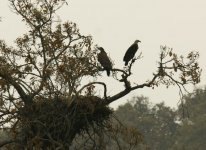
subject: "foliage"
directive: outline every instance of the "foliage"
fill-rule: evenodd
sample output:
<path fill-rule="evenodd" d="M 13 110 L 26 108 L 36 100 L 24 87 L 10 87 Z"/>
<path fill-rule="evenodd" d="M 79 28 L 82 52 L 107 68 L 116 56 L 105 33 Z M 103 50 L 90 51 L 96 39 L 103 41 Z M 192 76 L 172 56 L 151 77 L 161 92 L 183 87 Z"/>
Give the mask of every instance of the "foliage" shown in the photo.
<path fill-rule="evenodd" d="M 175 145 L 174 143 L 173 149 L 182 150 L 182 149 L 193 150 L 193 149 L 204 150 L 206 145 L 205 141 L 206 135 L 206 109 L 205 111 L 206 105 L 206 88 L 202 89 L 196 89 L 193 94 L 189 95 L 185 97 L 185 101 L 184 105 L 187 106 L 187 110 L 189 115 L 189 118 L 186 118 L 182 120 L 181 126 L 176 132 L 175 141 Z M 180 112 L 182 108 L 183 107 L 179 107 Z"/>
<path fill-rule="evenodd" d="M 140 88 L 157 86 L 161 84 L 169 85 L 177 85 L 181 91 L 187 83 L 197 84 L 200 80 L 201 70 L 198 65 L 197 61 L 199 54 L 195 52 L 191 52 L 186 59 L 192 60 L 190 64 L 184 62 L 182 57 L 178 57 L 172 50 L 166 47 L 161 47 L 160 60 L 158 68 L 152 79 L 142 84 L 131 85 L 129 78 L 132 74 L 131 69 L 136 59 L 142 58 L 139 56 L 131 61 L 128 67 L 121 69 L 113 68 L 114 79 L 123 83 L 125 89 L 112 96 L 107 96 L 107 85 L 102 82 L 93 82 L 83 85 L 83 80 L 88 77 L 97 79 L 102 70 L 97 61 L 97 52 L 94 47 L 91 36 L 85 36 L 80 33 L 76 24 L 69 21 L 63 23 L 59 21 L 56 12 L 67 2 L 64 0 L 38 0 L 34 1 L 24 0 L 9 0 L 12 8 L 16 14 L 21 16 L 28 28 L 28 32 L 17 38 L 15 42 L 15 46 L 8 46 L 4 40 L 0 40 L 0 128 L 8 128 L 10 138 L 0 143 L 0 147 L 6 146 L 12 149 L 29 149 L 33 148 L 40 149 L 68 149 L 77 135 L 85 134 L 86 131 L 89 136 L 91 131 L 97 132 L 96 130 L 92 130 L 94 126 L 103 129 L 113 132 L 109 127 L 112 111 L 107 105 L 128 94 L 132 91 Z M 95 94 L 96 85 L 100 85 L 104 87 L 103 98 Z M 134 139 L 138 139 L 139 134 L 137 133 Z M 178 73 L 178 77 L 173 74 Z"/>
<path fill-rule="evenodd" d="M 121 106 L 116 110 L 115 114 L 123 124 L 138 129 L 143 136 L 143 143 L 140 143 L 136 149 L 145 150 L 145 149 L 170 150 L 181 150 L 185 149 L 192 150 L 194 149 L 203 150 L 205 149 L 206 122 L 205 118 L 206 110 L 205 112 L 206 102 L 206 88 L 203 89 L 197 89 L 191 94 L 185 95 L 184 100 L 184 108 L 190 116 L 186 116 L 183 119 L 182 108 L 181 104 L 177 110 L 175 110 L 163 104 L 165 103 L 161 103 L 153 105 L 149 102 L 147 98 L 143 97 L 135 97 L 127 103 Z M 121 140 L 121 136 L 118 136 L 118 140 L 125 144 Z M 111 146 L 113 149 L 116 149 Z"/>
<path fill-rule="evenodd" d="M 125 124 L 133 127 L 139 129 L 139 130 L 143 135 L 144 144 L 140 144 L 138 148 L 143 150 L 148 149 L 159 150 L 163 150 L 167 149 L 172 146 L 173 141 L 172 137 L 173 137 L 178 126 L 178 125 L 179 124 L 175 123 L 176 116 L 176 112 L 169 107 L 165 106 L 164 103 L 160 103 L 153 106 L 149 102 L 147 98 L 143 97 L 134 97 L 130 102 L 122 106 L 120 106 L 116 112 L 116 114 L 121 121 Z"/>
<path fill-rule="evenodd" d="M 93 128 L 90 132 L 90 134 L 82 134 L 81 136 L 77 136 L 74 141 L 71 147 L 69 148 L 76 150 L 86 150 L 97 149 L 102 150 L 129 149 L 136 149 L 141 142 L 142 144 L 142 134 L 135 128 L 127 126 L 125 126 L 121 124 L 115 120 L 110 120 L 110 122 L 107 127 L 108 128 L 96 128 L 94 125 Z"/>

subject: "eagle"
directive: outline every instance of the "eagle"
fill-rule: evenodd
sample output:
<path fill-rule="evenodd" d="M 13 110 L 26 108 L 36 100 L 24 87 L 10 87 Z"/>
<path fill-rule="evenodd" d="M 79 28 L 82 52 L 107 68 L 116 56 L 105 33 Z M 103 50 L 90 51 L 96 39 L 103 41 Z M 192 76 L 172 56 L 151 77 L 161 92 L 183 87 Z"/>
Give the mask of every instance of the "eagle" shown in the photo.
<path fill-rule="evenodd" d="M 101 64 L 104 70 L 106 70 L 108 77 L 110 75 L 110 71 L 112 68 L 112 64 L 108 56 L 107 55 L 107 54 L 102 47 L 97 47 L 99 51 L 100 49 L 100 53 L 97 55 L 99 63 Z"/>
<path fill-rule="evenodd" d="M 129 61 L 132 59 L 133 59 L 134 56 L 138 49 L 138 43 L 142 41 L 138 40 L 135 40 L 135 41 L 127 50 L 124 56 L 123 61 L 125 61 L 125 66 L 127 66 Z"/>

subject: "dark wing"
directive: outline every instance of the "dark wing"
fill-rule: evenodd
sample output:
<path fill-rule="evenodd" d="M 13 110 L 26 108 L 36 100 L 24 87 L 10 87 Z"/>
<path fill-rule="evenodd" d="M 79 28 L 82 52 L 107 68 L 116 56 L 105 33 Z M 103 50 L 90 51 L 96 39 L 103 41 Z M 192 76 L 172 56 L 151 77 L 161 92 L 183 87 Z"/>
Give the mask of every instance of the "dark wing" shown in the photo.
<path fill-rule="evenodd" d="M 128 49 L 125 54 L 123 60 L 124 62 L 125 60 L 125 65 L 127 65 L 129 61 L 133 58 L 136 52 L 137 52 L 138 46 L 137 44 L 132 44 Z"/>
<path fill-rule="evenodd" d="M 104 68 L 107 72 L 108 77 L 110 75 L 110 71 L 112 68 L 112 64 L 106 53 L 107 52 L 103 52 L 103 51 L 99 53 L 98 56 L 98 60 L 100 63 Z"/>
<path fill-rule="evenodd" d="M 102 66 L 107 68 L 112 69 L 112 64 L 106 53 L 107 52 L 100 52 L 98 56 L 98 60 Z"/>

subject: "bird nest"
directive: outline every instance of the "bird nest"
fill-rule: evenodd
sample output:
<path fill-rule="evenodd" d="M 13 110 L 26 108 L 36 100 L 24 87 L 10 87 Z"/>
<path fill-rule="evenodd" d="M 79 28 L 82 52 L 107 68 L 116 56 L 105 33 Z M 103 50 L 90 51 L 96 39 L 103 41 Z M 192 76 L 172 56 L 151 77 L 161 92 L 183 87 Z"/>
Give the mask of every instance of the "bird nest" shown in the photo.
<path fill-rule="evenodd" d="M 40 100 L 33 103 L 31 107 L 26 107 L 22 108 L 20 115 L 21 117 L 20 121 L 21 135 L 23 135 L 22 139 L 24 144 L 30 142 L 32 146 L 36 143 L 45 143 L 45 141 L 48 141 L 48 144 L 55 143 L 51 141 L 62 141 L 60 142 L 71 144 L 72 140 L 77 134 L 81 134 L 83 132 L 88 132 L 91 126 L 95 126 L 104 127 L 113 112 L 109 107 L 105 106 L 101 106 L 102 99 L 98 97 L 94 96 L 80 96 L 75 99 L 72 104 L 68 106 L 68 103 L 62 99 L 56 98 L 52 100 Z"/>

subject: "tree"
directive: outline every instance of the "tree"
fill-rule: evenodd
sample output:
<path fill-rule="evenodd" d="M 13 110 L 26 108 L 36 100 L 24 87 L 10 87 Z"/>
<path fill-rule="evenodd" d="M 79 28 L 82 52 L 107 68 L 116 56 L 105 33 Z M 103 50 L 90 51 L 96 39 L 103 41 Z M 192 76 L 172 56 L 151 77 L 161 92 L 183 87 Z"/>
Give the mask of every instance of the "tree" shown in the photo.
<path fill-rule="evenodd" d="M 205 88 L 203 89 L 196 89 L 193 94 L 188 95 L 185 97 L 185 101 L 184 105 L 186 106 L 188 113 L 188 117 L 184 118 L 181 123 L 180 126 L 176 132 L 175 137 L 175 142 L 172 148 L 173 149 L 180 150 L 184 149 L 191 150 L 196 149 L 200 150 L 204 150 L 206 145 L 205 141 L 206 135 L 206 109 L 205 111 L 206 105 L 206 90 Z M 180 112 L 182 112 L 182 108 L 180 105 L 179 109 L 179 113 Z M 182 116 L 182 113 L 178 114 Z"/>
<path fill-rule="evenodd" d="M 175 122 L 176 116 L 176 112 L 169 107 L 165 106 L 164 103 L 160 103 L 153 106 L 150 102 L 149 104 L 148 98 L 142 97 L 133 97 L 131 101 L 130 101 L 124 105 L 119 107 L 115 113 L 116 115 L 119 119 L 121 121 L 128 126 L 131 126 L 139 130 L 140 133 L 142 133 L 144 143 L 140 143 L 138 148 L 137 149 L 143 150 L 147 149 L 158 150 L 163 150 L 168 149 L 173 146 L 173 137 L 177 128 L 178 128 L 178 124 Z"/>
<path fill-rule="evenodd" d="M 161 47 L 160 60 L 157 72 L 153 73 L 153 78 L 141 84 L 131 85 L 129 78 L 132 74 L 131 69 L 136 60 L 142 56 L 134 58 L 129 65 L 125 69 L 113 68 L 113 79 L 123 83 L 125 89 L 112 96 L 107 96 L 107 85 L 102 82 L 93 82 L 83 85 L 82 81 L 85 77 L 96 78 L 101 75 L 102 70 L 100 66 L 97 62 L 97 56 L 91 36 L 85 36 L 81 34 L 75 23 L 69 22 L 61 23 L 56 15 L 57 11 L 67 2 L 64 0 L 38 0 L 34 1 L 24 0 L 9 0 L 14 12 L 21 16 L 28 28 L 28 32 L 17 38 L 15 42 L 15 46 L 8 46 L 4 40 L 0 41 L 0 105 L 0 124 L 1 128 L 7 128 L 10 138 L 0 143 L 0 147 L 7 147 L 11 149 L 13 145 L 16 149 L 29 149 L 33 148 L 40 149 L 69 149 L 76 135 L 80 135 L 84 133 L 95 133 L 99 128 L 103 129 L 108 127 L 113 111 L 107 106 L 112 102 L 130 93 L 131 91 L 146 87 L 153 87 L 163 84 L 168 86 L 173 85 L 177 85 L 182 92 L 185 84 L 191 83 L 195 84 L 199 82 L 201 70 L 198 65 L 197 61 L 199 54 L 196 52 L 189 53 L 187 59 L 192 60 L 191 64 L 187 64 L 182 57 L 178 57 L 170 48 L 165 47 Z M 100 85 L 104 88 L 103 97 L 95 94 L 95 90 Z M 177 72 L 179 77 L 173 74 Z"/>

